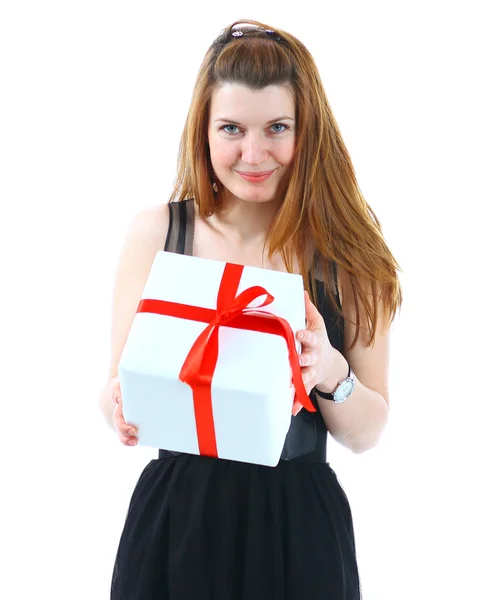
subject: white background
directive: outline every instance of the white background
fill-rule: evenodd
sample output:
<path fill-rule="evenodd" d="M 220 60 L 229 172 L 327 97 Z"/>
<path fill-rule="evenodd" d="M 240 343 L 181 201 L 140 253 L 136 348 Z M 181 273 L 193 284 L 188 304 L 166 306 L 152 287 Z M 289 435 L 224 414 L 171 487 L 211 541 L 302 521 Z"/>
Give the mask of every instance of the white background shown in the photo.
<path fill-rule="evenodd" d="M 254 18 L 298 36 L 314 56 L 364 194 L 381 221 L 386 239 L 403 270 L 400 275 L 406 301 L 393 327 L 390 422 L 378 448 L 358 456 L 330 441 L 329 456 L 351 502 L 365 600 L 489 598 L 494 592 L 494 421 L 494 251 L 495 155 L 494 30 L 489 17 L 490 2 L 311 2 L 234 2 L 180 3 L 172 13 L 167 2 L 53 1 L 3 2 L 0 11 L 0 246 L 2 284 L 0 315 L 3 491 L 1 495 L 2 597 L 11 600 L 44 597 L 68 600 L 108 598 L 112 566 L 129 500 L 142 468 L 157 454 L 153 449 L 123 447 L 98 412 L 98 396 L 108 368 L 111 291 L 116 261 L 128 222 L 140 208 L 167 200 L 172 189 L 178 145 L 198 68 L 206 50 L 222 28 L 238 18 Z"/>

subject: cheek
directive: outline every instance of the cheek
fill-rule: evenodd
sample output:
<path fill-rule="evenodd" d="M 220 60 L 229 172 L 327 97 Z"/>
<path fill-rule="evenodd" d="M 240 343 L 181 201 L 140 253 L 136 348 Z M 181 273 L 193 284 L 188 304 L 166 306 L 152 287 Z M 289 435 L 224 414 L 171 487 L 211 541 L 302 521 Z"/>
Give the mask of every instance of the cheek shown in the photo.
<path fill-rule="evenodd" d="M 233 145 L 228 145 L 216 142 L 210 145 L 210 151 L 212 163 L 215 165 L 216 164 L 221 167 L 224 166 L 228 166 L 234 162 L 236 158 Z"/>
<path fill-rule="evenodd" d="M 294 155 L 295 145 L 294 137 L 293 139 L 284 142 L 278 147 L 276 156 L 277 156 L 279 162 L 284 165 L 288 165 L 291 161 Z"/>

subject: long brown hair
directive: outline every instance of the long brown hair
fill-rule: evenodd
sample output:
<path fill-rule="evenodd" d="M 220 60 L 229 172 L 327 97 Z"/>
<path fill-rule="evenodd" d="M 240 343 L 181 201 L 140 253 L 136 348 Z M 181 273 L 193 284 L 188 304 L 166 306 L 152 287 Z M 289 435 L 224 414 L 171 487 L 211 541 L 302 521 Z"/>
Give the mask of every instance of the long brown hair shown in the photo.
<path fill-rule="evenodd" d="M 327 295 L 337 311 L 341 312 L 333 294 L 332 261 L 336 262 L 347 275 L 355 304 L 357 330 L 350 348 L 357 342 L 360 325 L 360 306 L 366 315 L 369 334 L 367 347 L 373 343 L 377 327 L 380 301 L 383 314 L 389 327 L 402 303 L 402 293 L 396 269 L 400 269 L 385 241 L 379 221 L 360 191 L 353 166 L 332 112 L 313 57 L 304 45 L 292 35 L 257 21 L 248 19 L 236 21 L 222 31 L 208 49 L 198 73 L 186 122 L 181 139 L 177 164 L 177 175 L 169 202 L 195 198 L 202 216 L 211 216 L 220 204 L 212 189 L 214 178 L 208 143 L 208 124 L 211 100 L 214 89 L 226 83 L 239 83 L 255 90 L 271 85 L 288 85 L 294 95 L 296 111 L 296 146 L 284 198 L 268 232 L 267 243 L 270 258 L 279 251 L 289 272 L 293 270 L 291 256 L 296 255 L 303 279 L 312 299 L 316 303 L 315 277 L 318 269 Z M 244 31 L 242 36 L 231 36 L 234 30 Z M 249 27 L 235 27 L 245 24 Z"/>

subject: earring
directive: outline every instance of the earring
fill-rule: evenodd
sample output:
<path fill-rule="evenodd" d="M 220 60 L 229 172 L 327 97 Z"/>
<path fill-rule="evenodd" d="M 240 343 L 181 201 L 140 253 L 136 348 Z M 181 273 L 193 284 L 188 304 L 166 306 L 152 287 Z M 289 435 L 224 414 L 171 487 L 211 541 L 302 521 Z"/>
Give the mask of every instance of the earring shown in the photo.
<path fill-rule="evenodd" d="M 216 193 L 218 192 L 218 187 L 215 181 L 212 185 L 212 188 L 215 194 Z"/>

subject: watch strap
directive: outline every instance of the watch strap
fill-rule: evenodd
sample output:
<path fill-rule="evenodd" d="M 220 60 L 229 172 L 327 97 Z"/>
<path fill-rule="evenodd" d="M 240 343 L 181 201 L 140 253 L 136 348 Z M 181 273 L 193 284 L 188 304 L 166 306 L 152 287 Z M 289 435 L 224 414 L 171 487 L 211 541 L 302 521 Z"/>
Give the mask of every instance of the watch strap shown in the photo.
<path fill-rule="evenodd" d="M 323 398 L 329 400 L 335 400 L 335 398 L 334 393 L 339 386 L 342 382 L 339 382 L 338 385 L 334 391 L 334 392 L 326 392 L 320 391 L 316 386 L 315 388 L 316 392 Z M 349 368 L 347 378 L 349 378 L 351 374 L 351 365 L 348 363 Z"/>

